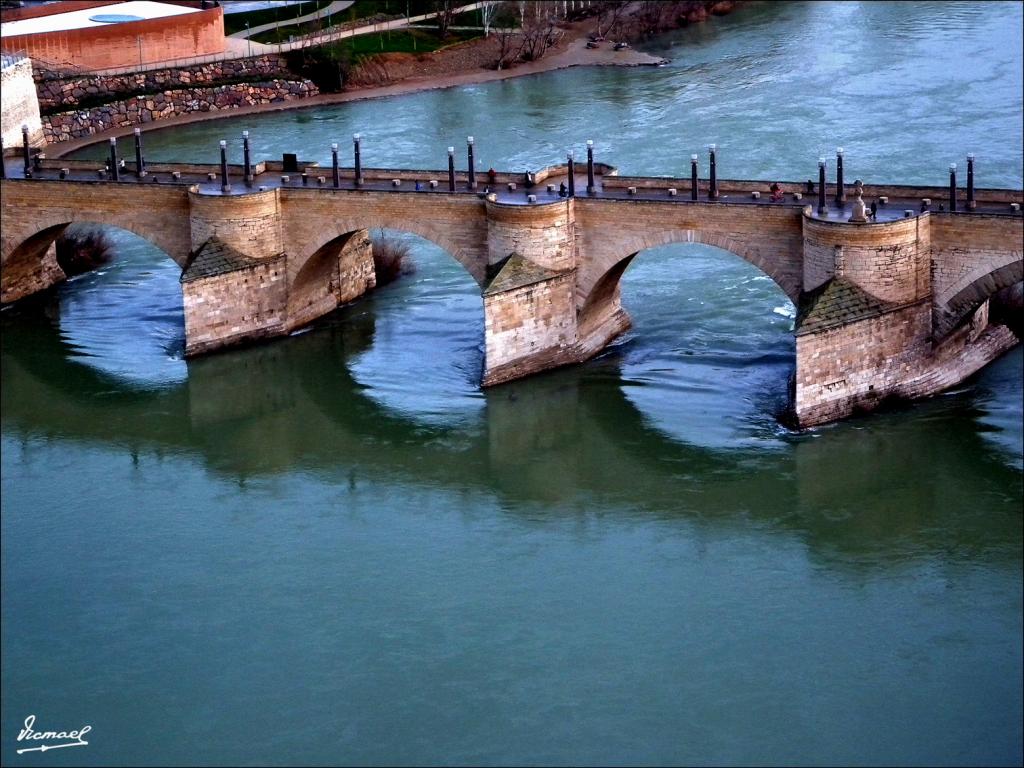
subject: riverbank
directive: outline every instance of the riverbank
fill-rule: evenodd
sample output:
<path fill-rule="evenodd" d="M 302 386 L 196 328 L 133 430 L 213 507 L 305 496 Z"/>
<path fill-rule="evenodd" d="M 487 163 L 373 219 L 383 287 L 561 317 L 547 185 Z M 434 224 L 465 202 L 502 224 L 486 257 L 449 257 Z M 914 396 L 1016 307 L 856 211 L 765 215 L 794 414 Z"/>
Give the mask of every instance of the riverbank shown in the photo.
<path fill-rule="evenodd" d="M 609 42 L 593 50 L 586 47 L 588 36 L 595 25 L 590 19 L 566 26 L 562 40 L 542 59 L 501 70 L 483 69 L 479 61 L 474 69 L 466 70 L 472 60 L 480 60 L 489 53 L 485 47 L 492 41 L 475 41 L 419 57 L 406 57 L 412 64 L 411 70 L 402 73 L 396 65 L 394 75 L 404 74 L 402 79 L 382 85 L 361 86 L 339 93 L 324 93 L 301 100 L 244 106 L 229 111 L 199 112 L 175 116 L 156 123 L 118 127 L 62 143 L 49 145 L 45 150 L 48 157 L 61 157 L 110 138 L 132 135 L 135 127 L 141 127 L 144 132 L 211 120 L 280 111 L 316 107 L 496 81 L 580 66 L 660 66 L 668 61 L 633 49 L 615 50 Z"/>

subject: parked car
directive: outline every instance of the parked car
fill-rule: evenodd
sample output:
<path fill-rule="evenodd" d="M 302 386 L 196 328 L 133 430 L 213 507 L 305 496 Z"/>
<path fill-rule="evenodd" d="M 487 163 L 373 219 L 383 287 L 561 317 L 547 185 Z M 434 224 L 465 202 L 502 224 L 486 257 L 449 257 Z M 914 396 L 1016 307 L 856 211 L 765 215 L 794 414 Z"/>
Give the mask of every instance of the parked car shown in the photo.
<path fill-rule="evenodd" d="M 618 42 L 614 44 L 614 50 L 620 50 L 627 49 L 631 46 L 626 42 Z"/>

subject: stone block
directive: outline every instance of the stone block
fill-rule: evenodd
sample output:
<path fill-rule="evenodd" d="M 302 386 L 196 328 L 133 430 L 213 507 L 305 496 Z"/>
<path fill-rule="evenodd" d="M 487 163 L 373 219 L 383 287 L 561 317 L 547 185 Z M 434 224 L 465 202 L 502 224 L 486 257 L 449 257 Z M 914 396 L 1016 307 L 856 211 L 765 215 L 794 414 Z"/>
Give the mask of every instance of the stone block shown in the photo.
<path fill-rule="evenodd" d="M 396 188 L 401 186 L 401 180 L 399 179 L 392 179 L 391 183 L 393 187 L 397 187 Z"/>
<path fill-rule="evenodd" d="M 632 195 L 636 195 L 637 193 L 637 187 L 633 186 L 629 186 L 631 187 L 628 187 L 628 194 Z"/>
<path fill-rule="evenodd" d="M 669 188 L 667 191 L 669 196 L 673 196 L 673 197 L 677 195 L 677 189 L 675 188 Z"/>
<path fill-rule="evenodd" d="M 753 191 L 751 194 L 752 199 L 756 200 L 760 199 L 761 195 L 760 191 Z"/>
<path fill-rule="evenodd" d="M 290 181 L 290 176 L 288 175 L 282 175 L 281 178 L 281 183 L 284 184 L 288 184 Z"/>
<path fill-rule="evenodd" d="M 517 187 L 516 183 L 514 182 L 509 182 L 507 186 L 509 191 L 515 191 Z"/>
<path fill-rule="evenodd" d="M 429 181 L 429 187 L 432 189 L 436 189 L 438 186 L 438 181 L 433 179 Z"/>
<path fill-rule="evenodd" d="M 536 203 L 537 199 L 536 195 L 532 194 L 528 195 L 527 196 L 527 202 L 530 203 Z"/>
<path fill-rule="evenodd" d="M 177 181 L 181 179 L 181 173 L 178 171 L 173 171 L 171 175 L 172 175 L 173 180 Z"/>

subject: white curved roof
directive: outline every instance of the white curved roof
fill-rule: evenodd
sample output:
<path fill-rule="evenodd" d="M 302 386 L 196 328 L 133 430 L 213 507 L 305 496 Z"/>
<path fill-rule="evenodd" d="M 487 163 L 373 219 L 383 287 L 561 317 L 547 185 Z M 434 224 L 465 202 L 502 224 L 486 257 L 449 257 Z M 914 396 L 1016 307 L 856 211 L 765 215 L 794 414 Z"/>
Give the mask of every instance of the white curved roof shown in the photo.
<path fill-rule="evenodd" d="M 146 20 L 195 13 L 199 9 L 146 0 L 133 0 L 131 1 L 27 19 L 13 21 L 0 24 L 0 37 L 89 28 L 111 26 L 110 23 L 91 21 L 89 17 L 106 14 L 120 14 L 139 17 Z"/>

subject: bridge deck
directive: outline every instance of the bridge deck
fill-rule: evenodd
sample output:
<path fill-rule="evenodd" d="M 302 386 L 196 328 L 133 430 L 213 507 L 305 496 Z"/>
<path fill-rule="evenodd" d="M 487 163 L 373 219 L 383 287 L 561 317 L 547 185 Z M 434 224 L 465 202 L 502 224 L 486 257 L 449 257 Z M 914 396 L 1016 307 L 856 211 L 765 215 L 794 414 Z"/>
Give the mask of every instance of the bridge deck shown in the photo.
<path fill-rule="evenodd" d="M 404 194 L 450 195 L 447 171 L 415 171 L 364 168 L 364 182 L 356 187 L 353 168 L 341 168 L 340 188 L 333 187 L 332 170 L 310 162 L 298 164 L 307 171 L 305 181 L 301 171 L 289 173 L 267 167 L 278 163 L 260 162 L 251 187 L 243 183 L 242 166 L 229 165 L 230 191 L 223 191 L 220 177 L 211 180 L 210 174 L 219 174 L 219 165 L 156 163 L 147 165 L 147 175 L 140 179 L 134 173 L 134 163 L 126 163 L 115 183 L 98 161 L 43 160 L 30 178 L 71 182 L 135 184 L 171 184 L 197 188 L 203 195 L 245 195 L 261 188 L 317 189 L 326 193 L 364 191 Z M 760 205 L 802 209 L 810 205 L 813 217 L 839 222 L 849 220 L 852 205 L 851 184 L 846 187 L 847 199 L 843 205 L 835 203 L 835 186 L 827 184 L 827 211 L 819 215 L 817 193 L 806 194 L 804 182 L 778 182 L 785 194 L 779 202 L 770 201 L 769 181 L 734 180 L 720 179 L 718 204 Z M 595 175 L 595 190 L 588 195 L 586 171 L 575 170 L 575 196 L 588 199 L 650 201 L 692 204 L 689 179 L 652 177 L 620 177 L 614 172 Z M 525 173 L 497 172 L 492 184 L 486 171 L 476 173 L 477 189 L 469 189 L 466 171 L 457 172 L 455 194 L 483 197 L 489 192 L 502 204 L 529 205 L 528 196 L 535 195 L 537 205 L 565 199 L 560 190 L 562 183 L 568 185 L 568 170 L 563 164 L 536 175 L 541 180 L 530 187 L 524 186 Z M 893 221 L 925 210 L 922 201 L 929 198 L 931 212 L 944 211 L 948 206 L 948 189 L 932 187 L 864 185 L 865 203 L 878 202 L 876 221 Z M 1024 193 L 1017 190 L 977 189 L 975 213 L 1020 216 L 1021 212 L 1012 210 L 1011 203 L 1021 204 Z M 25 179 L 19 157 L 6 159 L 6 178 Z M 708 180 L 700 179 L 698 203 L 708 203 Z M 966 212 L 966 191 L 960 188 L 957 202 L 958 212 Z"/>

